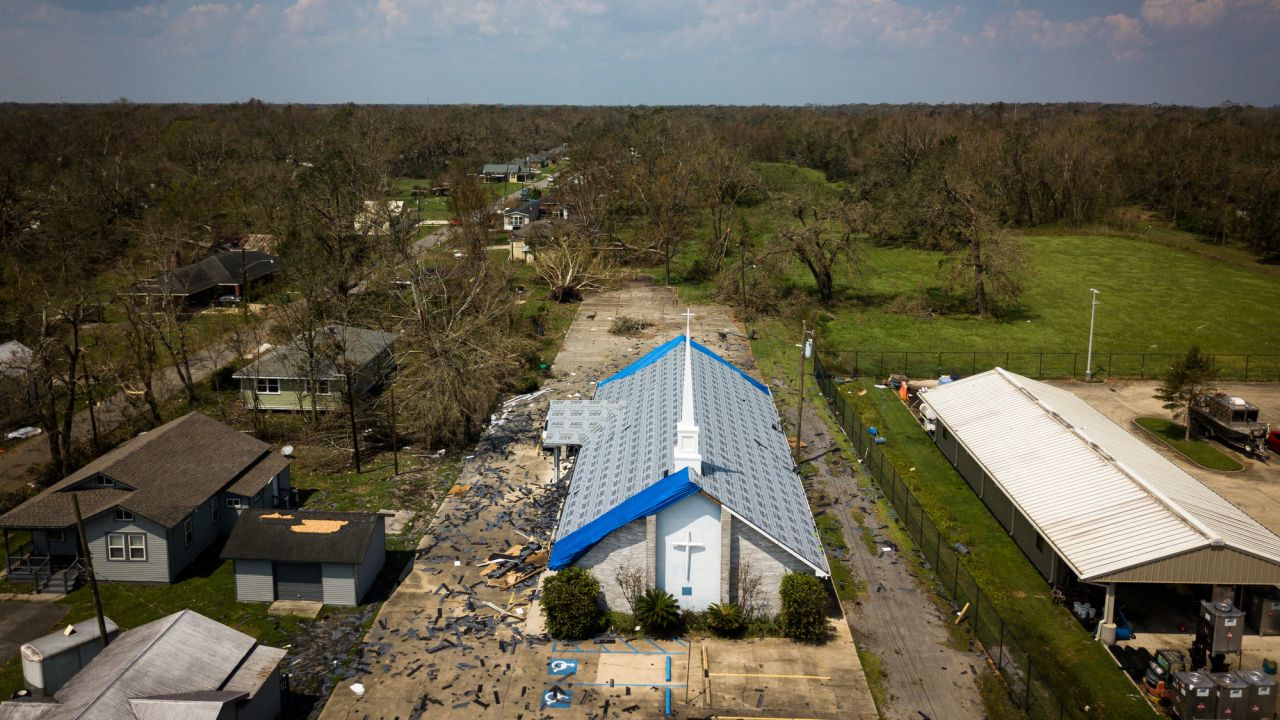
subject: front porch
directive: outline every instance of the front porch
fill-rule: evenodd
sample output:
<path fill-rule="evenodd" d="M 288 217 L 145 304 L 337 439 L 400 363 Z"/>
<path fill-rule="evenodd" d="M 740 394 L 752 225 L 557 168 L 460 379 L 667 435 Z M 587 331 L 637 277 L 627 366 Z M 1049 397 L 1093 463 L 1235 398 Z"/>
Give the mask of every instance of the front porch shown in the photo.
<path fill-rule="evenodd" d="M 67 543 L 71 546 L 72 554 L 49 552 L 47 539 L 41 549 L 38 535 L 48 531 L 33 530 L 28 541 L 12 544 L 8 529 L 0 530 L 7 581 L 11 583 L 32 585 L 32 593 L 40 593 L 46 591 L 67 593 L 79 586 L 85 576 L 85 567 L 79 552 L 79 542 Z"/>

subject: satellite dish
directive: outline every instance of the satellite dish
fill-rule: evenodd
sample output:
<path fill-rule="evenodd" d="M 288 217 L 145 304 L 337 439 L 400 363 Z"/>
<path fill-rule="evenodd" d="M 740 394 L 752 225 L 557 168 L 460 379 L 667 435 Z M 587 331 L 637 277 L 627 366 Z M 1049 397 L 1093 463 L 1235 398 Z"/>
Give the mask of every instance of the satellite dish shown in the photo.
<path fill-rule="evenodd" d="M 285 445 L 281 450 L 281 454 L 286 457 L 293 457 L 294 449 L 292 445 Z"/>

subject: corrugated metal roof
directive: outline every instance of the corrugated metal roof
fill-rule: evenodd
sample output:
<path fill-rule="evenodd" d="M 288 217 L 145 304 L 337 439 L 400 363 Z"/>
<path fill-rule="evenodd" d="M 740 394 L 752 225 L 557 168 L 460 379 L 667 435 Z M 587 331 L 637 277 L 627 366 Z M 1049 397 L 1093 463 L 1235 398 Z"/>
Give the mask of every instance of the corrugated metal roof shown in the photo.
<path fill-rule="evenodd" d="M 1280 565 L 1280 537 L 1070 392 L 998 368 L 929 390 L 921 397 L 1080 578 L 1090 580 L 1206 547 L 1227 547 Z"/>
<path fill-rule="evenodd" d="M 801 481 L 794 471 L 791 454 L 770 394 L 765 387 L 704 347 L 693 342 L 692 371 L 702 470 L 698 485 L 723 506 L 823 573 L 829 569 Z M 651 353 L 598 385 L 594 401 L 620 405 L 581 447 L 560 521 L 556 539 L 565 537 L 657 481 L 673 468 L 673 455 L 680 412 L 685 345 L 682 337 L 661 346 L 661 356 Z"/>
<path fill-rule="evenodd" d="M 50 720 L 135 720 L 139 716 L 130 702 L 141 698 L 154 698 L 181 702 L 183 711 L 195 716 L 204 711 L 198 705 L 223 702 L 249 692 L 245 687 L 226 693 L 218 692 L 258 645 L 253 638 L 191 610 L 184 610 L 123 633 L 55 694 L 56 704 L 43 705 L 45 712 L 38 716 Z M 0 717 L 4 717 L 10 705 L 6 703 L 0 710 Z"/>

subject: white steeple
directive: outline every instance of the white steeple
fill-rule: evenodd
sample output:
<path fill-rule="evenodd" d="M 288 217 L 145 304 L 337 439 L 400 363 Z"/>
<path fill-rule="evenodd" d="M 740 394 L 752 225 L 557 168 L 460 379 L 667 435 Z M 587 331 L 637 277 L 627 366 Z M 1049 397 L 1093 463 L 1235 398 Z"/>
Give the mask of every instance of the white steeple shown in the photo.
<path fill-rule="evenodd" d="M 699 428 L 695 422 L 692 371 L 691 320 L 693 313 L 687 309 L 685 313 L 686 324 L 681 415 L 676 428 L 677 439 L 673 455 L 673 465 L 672 472 L 676 473 L 686 468 L 691 468 L 701 475 L 702 469 L 702 457 L 699 451 Z"/>

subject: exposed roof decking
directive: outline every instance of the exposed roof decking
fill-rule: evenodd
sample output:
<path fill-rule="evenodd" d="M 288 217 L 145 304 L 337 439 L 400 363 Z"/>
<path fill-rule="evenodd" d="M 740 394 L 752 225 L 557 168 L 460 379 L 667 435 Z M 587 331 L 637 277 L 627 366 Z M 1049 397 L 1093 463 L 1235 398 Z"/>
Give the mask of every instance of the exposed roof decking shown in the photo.
<path fill-rule="evenodd" d="M 1276 580 L 1280 582 L 1280 538 L 1245 513 L 1070 392 L 998 369 L 929 390 L 923 399 L 1081 579 L 1102 579 L 1120 572 L 1204 548 L 1223 548 L 1263 559 L 1276 566 Z M 1170 576 L 1169 583 L 1186 580 Z"/>
<path fill-rule="evenodd" d="M 793 468 L 791 456 L 771 397 L 763 386 L 695 342 L 692 363 L 696 421 L 699 427 L 703 471 L 697 484 L 714 499 L 822 572 L 829 572 L 804 490 Z M 677 424 L 680 413 L 684 342 L 669 342 L 598 386 L 595 401 L 621 405 L 583 446 L 573 472 L 573 478 L 561 517 L 557 539 L 567 536 L 663 477 L 672 468 Z"/>

